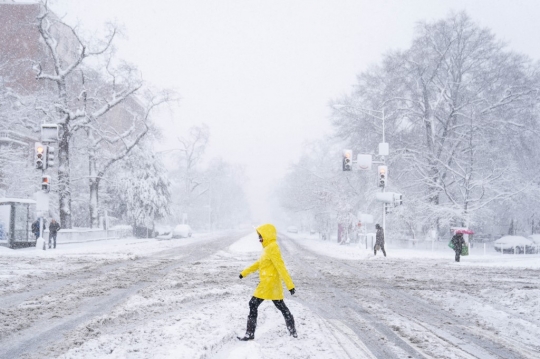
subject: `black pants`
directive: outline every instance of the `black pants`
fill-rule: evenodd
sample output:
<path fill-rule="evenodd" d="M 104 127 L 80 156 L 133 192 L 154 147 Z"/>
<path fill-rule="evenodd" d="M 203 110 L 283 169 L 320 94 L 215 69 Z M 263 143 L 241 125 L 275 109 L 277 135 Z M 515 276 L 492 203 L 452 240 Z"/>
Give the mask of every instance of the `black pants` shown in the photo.
<path fill-rule="evenodd" d="M 48 244 L 50 249 L 51 247 L 51 239 L 53 240 L 54 246 L 53 248 L 56 248 L 56 240 L 57 234 L 56 232 L 54 233 L 49 233 L 49 240 Z"/>
<path fill-rule="evenodd" d="M 379 245 L 385 257 L 386 257 L 386 253 L 385 251 L 384 244 L 380 245 Z M 377 251 L 378 250 L 374 249 L 374 255 L 376 255 Z"/>
<path fill-rule="evenodd" d="M 458 252 L 458 250 L 455 251 L 455 260 L 456 262 L 460 262 L 461 248 Z"/>
<path fill-rule="evenodd" d="M 254 335 L 257 324 L 258 308 L 264 300 L 256 297 L 252 297 L 249 303 L 250 312 L 249 313 L 247 324 L 246 336 L 253 337 Z M 285 304 L 283 300 L 273 300 L 274 305 L 280 310 L 284 317 L 287 328 L 291 334 L 296 332 L 294 318 Z"/>

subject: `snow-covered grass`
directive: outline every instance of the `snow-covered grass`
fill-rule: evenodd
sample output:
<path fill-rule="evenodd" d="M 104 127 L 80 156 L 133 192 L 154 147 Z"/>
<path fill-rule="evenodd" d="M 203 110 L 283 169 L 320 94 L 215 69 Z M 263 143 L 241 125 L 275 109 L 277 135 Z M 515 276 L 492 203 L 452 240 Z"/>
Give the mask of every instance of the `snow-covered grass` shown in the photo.
<path fill-rule="evenodd" d="M 116 239 L 107 239 L 94 241 L 64 244 L 57 244 L 57 249 L 48 249 L 44 250 L 34 247 L 13 250 L 5 247 L 0 247 L 0 257 L 51 258 L 55 258 L 73 255 L 77 256 L 88 255 L 104 258 L 116 259 L 117 258 L 130 258 L 135 255 L 138 256 L 146 256 L 156 252 L 193 243 L 197 241 L 213 238 L 218 235 L 222 234 L 222 232 L 215 232 L 202 234 L 194 233 L 192 237 L 166 240 L 162 240 L 154 238 L 135 238 L 131 237 Z"/>

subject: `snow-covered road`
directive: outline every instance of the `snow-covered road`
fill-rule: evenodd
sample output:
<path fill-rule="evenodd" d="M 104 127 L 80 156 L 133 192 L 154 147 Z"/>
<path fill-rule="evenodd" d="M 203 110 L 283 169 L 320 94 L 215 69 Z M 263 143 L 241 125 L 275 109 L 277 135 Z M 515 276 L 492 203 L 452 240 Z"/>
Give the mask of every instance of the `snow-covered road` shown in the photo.
<path fill-rule="evenodd" d="M 294 244 L 287 242 L 283 246 L 296 258 L 290 269 L 303 280 L 298 286 L 308 289 L 302 302 L 328 320 L 347 325 L 346 331 L 352 330 L 362 343 L 359 349 L 366 347 L 375 358 L 423 357 L 442 358 L 540 358 L 540 318 L 539 314 L 540 272 L 536 269 L 515 268 L 511 269 L 494 266 L 467 265 L 463 262 L 458 264 L 452 262 L 451 250 L 444 259 L 418 258 L 391 258 L 377 257 L 355 248 L 352 253 L 359 257 L 355 260 L 339 260 L 316 254 L 308 254 L 311 242 L 297 239 Z M 395 253 L 388 249 L 389 256 Z M 351 256 L 351 249 L 345 249 Z"/>
<path fill-rule="evenodd" d="M 237 274 L 260 255 L 261 248 L 254 234 L 244 236 L 236 232 L 198 235 L 194 238 L 168 241 L 125 239 L 60 246 L 54 251 L 0 249 L 0 358 L 211 358 L 220 359 L 253 358 L 540 358 L 540 260 L 539 256 L 468 257 L 458 264 L 452 262 L 452 253 L 411 252 L 388 247 L 388 258 L 373 255 L 357 247 L 343 246 L 300 235 L 279 237 L 283 255 L 297 288 L 295 298 L 287 294 L 285 300 L 295 318 L 299 335 L 298 340 L 288 336 L 283 319 L 271 302 L 265 302 L 260 306 L 256 341 L 239 343 L 235 337 L 244 333 L 248 309 L 247 303 L 258 280 L 257 274 L 241 280 Z"/>

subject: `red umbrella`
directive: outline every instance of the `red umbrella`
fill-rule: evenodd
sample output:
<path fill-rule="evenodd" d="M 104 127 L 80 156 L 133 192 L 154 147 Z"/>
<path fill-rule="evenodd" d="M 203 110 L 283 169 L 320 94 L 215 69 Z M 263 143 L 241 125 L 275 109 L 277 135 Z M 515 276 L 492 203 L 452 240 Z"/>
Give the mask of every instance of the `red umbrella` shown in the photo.
<path fill-rule="evenodd" d="M 467 229 L 459 229 L 454 232 L 457 234 L 459 233 L 464 234 L 473 234 L 475 233 L 471 230 Z"/>

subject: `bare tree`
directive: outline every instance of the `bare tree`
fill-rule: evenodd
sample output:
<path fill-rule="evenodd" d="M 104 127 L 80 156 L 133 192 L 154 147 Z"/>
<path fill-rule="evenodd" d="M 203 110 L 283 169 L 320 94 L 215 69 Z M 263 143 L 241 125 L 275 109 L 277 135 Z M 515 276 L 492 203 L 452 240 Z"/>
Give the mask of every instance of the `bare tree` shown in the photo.
<path fill-rule="evenodd" d="M 178 138 L 180 145 L 179 150 L 181 155 L 180 164 L 180 169 L 182 185 L 182 189 L 179 193 L 181 197 L 182 209 L 189 214 L 196 199 L 204 193 L 205 189 L 201 186 L 205 181 L 202 174 L 198 169 L 208 143 L 210 133 L 207 125 L 203 124 L 204 125 L 192 127 L 189 131 L 189 136 Z"/>
<path fill-rule="evenodd" d="M 54 114 L 49 111 L 49 116 L 61 126 L 61 134 L 58 149 L 58 180 L 60 220 L 64 228 L 72 228 L 71 214 L 70 161 L 70 142 L 78 130 L 87 128 L 97 121 L 140 89 L 142 85 L 140 77 L 135 75 L 133 69 L 129 70 L 130 77 L 123 77 L 121 82 L 114 82 L 107 91 L 103 91 L 99 100 L 93 102 L 93 106 L 89 106 L 88 99 L 81 101 L 81 97 L 87 96 L 84 85 L 78 80 L 79 70 L 83 68 L 83 64 L 87 59 L 111 53 L 112 48 L 111 44 L 117 32 L 114 26 L 109 27 L 109 33 L 101 46 L 94 48 L 82 40 L 75 28 L 65 23 L 51 14 L 45 1 L 41 13 L 38 17 L 38 28 L 42 39 L 46 46 L 49 61 L 35 63 L 34 67 L 37 73 L 37 79 L 54 83 L 57 89 L 57 95 L 50 107 L 54 109 Z"/>
<path fill-rule="evenodd" d="M 98 212 L 99 202 L 99 188 L 101 181 L 107 172 L 116 162 L 126 158 L 130 153 L 148 133 L 150 129 L 150 115 L 155 108 L 164 103 L 172 100 L 170 92 L 165 92 L 156 96 L 149 94 L 147 95 L 151 97 L 146 100 L 143 109 L 141 103 L 130 104 L 124 103 L 123 105 L 124 113 L 130 115 L 126 122 L 131 122 L 129 127 L 120 132 L 115 124 L 108 121 L 100 121 L 95 119 L 91 122 L 83 125 L 86 131 L 88 138 L 89 176 L 89 188 L 90 198 L 89 205 L 90 223 L 91 227 L 97 227 L 99 224 Z"/>
<path fill-rule="evenodd" d="M 204 184 L 205 189 L 201 194 L 205 194 L 207 202 L 199 202 L 198 210 L 199 224 L 207 223 L 211 229 L 220 228 L 232 228 L 236 225 L 246 222 L 249 218 L 250 211 L 244 190 L 246 179 L 245 171 L 243 167 L 228 163 L 219 158 L 210 161 L 207 169 L 203 172 Z M 208 217 L 204 216 L 207 209 Z"/>
<path fill-rule="evenodd" d="M 489 30 L 480 28 L 463 12 L 432 23 L 420 22 L 411 48 L 386 55 L 382 65 L 376 66 L 360 75 L 354 93 L 332 104 L 335 110 L 334 123 L 338 135 L 354 144 L 361 141 L 375 147 L 382 125 L 365 113 L 365 109 L 384 109 L 386 115 L 387 135 L 393 151 L 390 161 L 392 172 L 404 191 L 408 191 L 423 203 L 422 221 L 437 233 L 441 224 L 469 224 L 475 215 L 491 204 L 497 205 L 512 198 L 522 191 L 534 188 L 534 182 L 523 172 L 532 173 L 527 169 L 515 172 L 507 170 L 522 168 L 520 149 L 524 148 L 522 139 L 532 132 L 538 117 L 538 67 L 526 57 L 507 51 Z M 518 189 L 515 185 L 516 181 L 522 184 Z"/>

